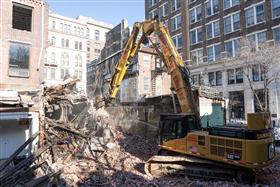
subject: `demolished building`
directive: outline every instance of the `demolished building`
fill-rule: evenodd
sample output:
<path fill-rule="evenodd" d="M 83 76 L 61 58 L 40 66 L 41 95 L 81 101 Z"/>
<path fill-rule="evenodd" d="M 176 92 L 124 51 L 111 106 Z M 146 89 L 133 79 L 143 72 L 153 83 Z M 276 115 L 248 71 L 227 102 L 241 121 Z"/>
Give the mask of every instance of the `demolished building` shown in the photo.
<path fill-rule="evenodd" d="M 47 34 L 48 11 L 48 5 L 45 0 L 38 0 L 28 1 L 18 0 L 14 1 L 9 0 L 0 2 L 0 11 L 2 16 L 0 16 L 1 27 L 0 36 L 1 65 L 0 72 L 0 160 L 8 158 L 18 147 L 40 129 L 40 91 L 40 84 L 43 67 L 44 53 L 47 44 L 48 32 Z M 36 139 L 31 146 L 25 149 L 21 156 L 30 155 L 35 148 L 35 145 L 38 139 Z"/>

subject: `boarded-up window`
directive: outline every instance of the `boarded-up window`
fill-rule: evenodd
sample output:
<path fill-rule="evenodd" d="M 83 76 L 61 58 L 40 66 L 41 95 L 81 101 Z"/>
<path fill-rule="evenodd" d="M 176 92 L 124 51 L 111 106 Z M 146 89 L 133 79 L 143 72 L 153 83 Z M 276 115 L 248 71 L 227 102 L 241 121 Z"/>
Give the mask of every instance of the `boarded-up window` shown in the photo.
<path fill-rule="evenodd" d="M 13 15 L 12 20 L 13 28 L 16 29 L 22 30 L 31 31 L 32 21 L 32 8 L 30 7 L 18 4 L 13 4 Z"/>

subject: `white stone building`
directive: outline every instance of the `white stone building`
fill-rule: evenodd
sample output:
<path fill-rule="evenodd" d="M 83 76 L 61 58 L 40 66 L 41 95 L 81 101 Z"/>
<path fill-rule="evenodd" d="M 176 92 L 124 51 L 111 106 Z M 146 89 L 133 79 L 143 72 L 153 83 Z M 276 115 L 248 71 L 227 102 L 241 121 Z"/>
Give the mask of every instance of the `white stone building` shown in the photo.
<path fill-rule="evenodd" d="M 106 40 L 106 33 L 112 29 L 113 27 L 113 25 L 100 21 L 95 20 L 89 17 L 79 16 L 76 20 L 83 21 L 87 24 L 87 29 L 86 33 L 87 39 L 87 44 L 86 49 L 87 47 L 87 62 L 91 62 L 92 61 L 98 59 L 105 44 Z"/>
<path fill-rule="evenodd" d="M 50 12 L 49 17 L 48 33 L 49 41 L 49 46 L 46 53 L 45 60 L 45 67 L 44 78 L 45 82 L 49 85 L 58 83 L 62 81 L 65 77 L 67 75 L 75 76 L 80 79 L 77 85 L 78 90 L 82 90 L 86 91 L 86 64 L 87 60 L 86 51 L 87 38 L 86 35 L 87 25 L 83 22 L 56 14 Z"/>

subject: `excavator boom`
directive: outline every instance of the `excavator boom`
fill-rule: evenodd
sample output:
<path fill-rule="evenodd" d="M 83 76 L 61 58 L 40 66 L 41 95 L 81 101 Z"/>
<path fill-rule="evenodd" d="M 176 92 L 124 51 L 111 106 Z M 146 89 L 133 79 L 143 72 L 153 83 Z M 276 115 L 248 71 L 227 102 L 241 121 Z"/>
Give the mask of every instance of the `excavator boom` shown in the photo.
<path fill-rule="evenodd" d="M 128 67 L 130 62 L 129 60 L 134 57 L 142 42 L 146 39 L 153 33 L 157 36 L 159 43 L 161 51 L 155 47 L 155 48 L 165 65 L 171 77 L 172 84 L 177 94 L 181 109 L 182 112 L 193 113 L 198 115 L 198 111 L 194 101 L 189 80 L 189 73 L 171 38 L 169 32 L 162 23 L 157 20 L 148 21 L 140 22 L 135 23 L 131 34 L 129 38 L 119 61 L 115 69 L 115 72 L 111 81 L 110 97 L 115 98 Z M 141 37 L 138 39 L 139 35 Z"/>

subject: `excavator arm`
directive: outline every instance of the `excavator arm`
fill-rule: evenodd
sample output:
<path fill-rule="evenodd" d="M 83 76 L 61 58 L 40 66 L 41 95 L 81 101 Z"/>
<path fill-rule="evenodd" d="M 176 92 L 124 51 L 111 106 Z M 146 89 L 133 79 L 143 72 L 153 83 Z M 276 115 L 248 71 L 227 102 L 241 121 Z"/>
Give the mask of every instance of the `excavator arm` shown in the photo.
<path fill-rule="evenodd" d="M 137 22 L 135 23 L 131 34 L 129 38 L 119 61 L 117 65 L 112 79 L 110 85 L 110 98 L 115 98 L 128 67 L 130 63 L 130 59 L 134 57 L 141 44 L 146 39 L 153 33 L 157 36 L 159 43 L 159 47 L 155 44 L 153 44 L 154 48 L 162 59 L 168 71 L 171 76 L 172 83 L 177 95 L 180 105 L 182 112 L 193 113 L 198 116 L 198 112 L 193 95 L 192 96 L 191 86 L 189 80 L 189 73 L 183 61 L 176 48 L 168 31 L 165 27 L 160 21 L 156 20 L 149 20 L 151 21 Z"/>

